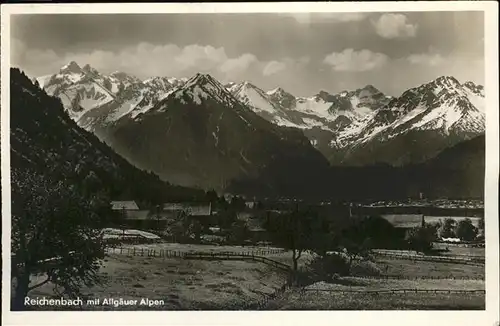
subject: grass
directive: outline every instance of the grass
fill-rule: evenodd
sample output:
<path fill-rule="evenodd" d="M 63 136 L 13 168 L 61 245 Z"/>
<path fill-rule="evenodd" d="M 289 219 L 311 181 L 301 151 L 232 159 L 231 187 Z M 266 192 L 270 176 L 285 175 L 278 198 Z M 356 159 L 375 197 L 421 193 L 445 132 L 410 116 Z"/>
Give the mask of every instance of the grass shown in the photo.
<path fill-rule="evenodd" d="M 426 294 L 422 293 L 392 294 L 343 293 L 319 292 L 306 292 L 302 294 L 297 291 L 292 290 L 286 292 L 281 296 L 269 302 L 266 308 L 268 310 L 485 310 L 485 294 Z"/>
<path fill-rule="evenodd" d="M 259 300 L 265 295 L 272 293 L 284 283 L 284 276 L 264 264 L 241 261 L 212 261 L 150 258 L 144 257 L 129 257 L 117 255 L 112 255 L 107 258 L 101 271 L 105 281 L 103 285 L 84 289 L 83 292 L 92 298 L 112 298 L 135 299 L 148 298 L 152 300 L 163 300 L 164 304 L 152 308 L 160 310 L 190 310 L 233 309 Z M 95 310 L 142 310 L 146 307 L 128 306 L 115 308 L 107 306 L 88 306 L 84 309 Z M 53 294 L 53 288 L 48 285 L 34 291 L 31 296 L 49 296 Z"/>
<path fill-rule="evenodd" d="M 441 250 L 440 255 L 451 256 L 478 256 L 485 257 L 485 248 L 463 247 L 454 246 L 441 243 L 434 243 L 434 245 L 433 245 L 435 249 L 444 249 L 448 247 L 449 251 L 442 251 Z"/>
<path fill-rule="evenodd" d="M 429 279 L 421 280 L 410 280 L 388 279 L 370 279 L 355 277 L 342 277 L 337 284 L 329 283 L 316 283 L 308 287 L 309 289 L 342 290 L 359 290 L 357 291 L 370 290 L 411 289 L 431 290 L 447 290 L 451 289 L 456 290 L 484 290 L 485 286 L 484 281 L 478 280 L 455 280 L 447 279 L 433 280 Z"/>
<path fill-rule="evenodd" d="M 383 271 L 385 275 L 394 276 L 419 277 L 436 277 L 465 278 L 484 278 L 485 274 L 485 266 L 479 266 L 460 264 L 439 262 L 419 261 L 414 261 L 403 259 L 389 259 L 381 257 L 378 257 L 375 261 L 377 265 Z"/>
<path fill-rule="evenodd" d="M 140 299 L 144 298 L 163 300 L 163 304 L 150 308 L 143 306 L 86 306 L 87 310 L 225 310 L 242 309 L 250 303 L 255 303 L 276 290 L 284 283 L 286 276 L 267 265 L 250 261 L 198 260 L 188 260 L 171 258 L 131 257 L 123 255 L 110 255 L 105 261 L 100 273 L 104 280 L 102 285 L 86 288 L 82 292 L 90 298 Z M 451 294 L 431 293 L 381 294 L 352 293 L 342 294 L 317 291 L 301 293 L 291 290 L 269 303 L 268 309 L 301 309 L 314 310 L 333 309 L 356 310 L 403 309 L 484 309 L 485 299 L 483 294 Z M 483 290 L 485 286 L 483 280 L 455 280 L 451 278 L 472 277 L 484 277 L 484 266 L 478 266 L 377 257 L 372 265 L 385 276 L 424 277 L 441 277 L 450 279 L 427 280 L 369 279 L 361 277 L 369 270 L 363 267 L 356 270 L 355 276 L 342 278 L 335 284 L 317 283 L 311 287 L 329 288 L 343 290 L 412 289 Z M 258 250 L 256 247 L 191 245 L 166 244 L 137 245 L 136 248 L 212 252 L 236 252 Z M 32 297 L 49 296 L 53 295 L 53 289 L 49 284 L 30 293 Z M 268 257 L 292 265 L 291 252 L 268 255 Z M 299 266 L 303 267 L 312 257 L 307 251 L 299 260 Z"/>

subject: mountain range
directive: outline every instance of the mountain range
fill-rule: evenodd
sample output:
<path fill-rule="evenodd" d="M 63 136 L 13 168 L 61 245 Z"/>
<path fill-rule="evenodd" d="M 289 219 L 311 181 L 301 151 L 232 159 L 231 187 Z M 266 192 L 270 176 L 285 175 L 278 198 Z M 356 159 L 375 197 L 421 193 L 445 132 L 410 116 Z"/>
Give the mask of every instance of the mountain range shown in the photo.
<path fill-rule="evenodd" d="M 386 164 L 391 167 L 419 166 L 430 161 L 446 149 L 484 134 L 485 126 L 484 88 L 471 82 L 461 83 L 452 76 L 444 76 L 405 91 L 398 97 L 387 96 L 370 84 L 360 89 L 332 94 L 322 90 L 312 97 L 297 97 L 281 88 L 265 91 L 248 81 L 223 85 L 209 74 L 197 74 L 190 78 L 154 77 L 144 81 L 122 72 L 105 75 L 86 64 L 82 69 L 76 62 L 70 62 L 54 75 L 35 78 L 36 83 L 49 94 L 59 98 L 68 114 L 79 126 L 93 133 L 137 167 L 156 173 L 163 179 L 178 184 L 223 190 L 253 189 L 258 193 L 264 191 L 281 193 L 293 188 L 303 188 L 314 180 L 321 180 L 324 184 L 315 183 L 318 188 L 329 187 L 330 166 L 350 168 Z"/>
<path fill-rule="evenodd" d="M 19 69 L 10 69 L 10 104 L 11 114 L 10 129 L 11 167 L 12 171 L 33 171 L 43 175 L 53 181 L 63 180 L 77 187 L 81 186 L 91 193 L 105 192 L 110 198 L 128 200 L 132 197 L 139 202 L 144 201 L 160 203 L 169 200 L 193 200 L 204 196 L 204 191 L 172 185 L 161 180 L 153 173 L 136 168 L 91 133 L 79 127 L 67 113 L 59 98 L 50 96 L 43 90 L 38 87 Z"/>

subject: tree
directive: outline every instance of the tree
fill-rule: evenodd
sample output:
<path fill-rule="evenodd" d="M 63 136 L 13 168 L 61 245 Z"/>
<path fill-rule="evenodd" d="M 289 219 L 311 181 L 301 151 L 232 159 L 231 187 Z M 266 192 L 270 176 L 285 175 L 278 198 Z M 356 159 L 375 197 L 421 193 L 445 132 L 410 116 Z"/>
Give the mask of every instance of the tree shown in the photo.
<path fill-rule="evenodd" d="M 318 246 L 316 240 L 321 232 L 324 232 L 321 227 L 321 221 L 317 213 L 308 208 L 300 211 L 297 206 L 295 210 L 285 215 L 268 218 L 264 226 L 272 237 L 274 243 L 288 250 L 292 250 L 292 256 L 293 270 L 296 275 L 298 268 L 298 261 L 301 257 L 304 251 Z"/>
<path fill-rule="evenodd" d="M 467 217 L 466 219 L 459 221 L 456 227 L 455 231 L 456 235 L 459 239 L 467 241 L 471 241 L 475 239 L 478 232 L 478 229 L 473 225 L 471 220 Z"/>
<path fill-rule="evenodd" d="M 347 222 L 347 226 L 340 232 L 339 242 L 339 246 L 348 257 L 348 269 L 351 270 L 352 264 L 356 259 L 369 257 L 373 241 L 371 237 L 373 230 L 369 229 L 373 221 L 369 217 L 368 219 L 362 218 L 352 218 Z"/>
<path fill-rule="evenodd" d="M 172 220 L 170 220 L 165 229 L 165 233 L 169 236 L 173 238 L 173 241 L 182 242 L 186 241 L 193 240 L 199 241 L 201 236 L 202 226 L 200 222 L 196 220 L 191 219 L 187 213 L 182 211 Z"/>
<path fill-rule="evenodd" d="M 230 243 L 234 243 L 237 244 L 241 243 L 248 238 L 249 234 L 249 231 L 247 226 L 245 222 L 240 220 L 236 220 L 231 226 L 227 234 L 227 239 Z"/>
<path fill-rule="evenodd" d="M 227 210 L 225 211 L 219 211 L 218 214 L 218 219 L 217 217 L 219 227 L 224 228 L 226 229 L 231 227 L 237 220 L 237 215 L 235 211 L 231 210 Z"/>
<path fill-rule="evenodd" d="M 198 220 L 189 220 L 189 222 L 187 228 L 187 232 L 186 236 L 191 239 L 193 239 L 197 242 L 199 242 L 201 238 L 201 235 L 203 228 L 201 224 Z"/>
<path fill-rule="evenodd" d="M 417 251 L 421 252 L 425 252 L 429 251 L 432 247 L 432 243 L 436 240 L 437 236 L 437 231 L 435 226 L 427 224 L 426 225 L 413 228 L 408 231 L 405 238 L 411 248 Z"/>
<path fill-rule="evenodd" d="M 98 213 L 101 208 L 102 202 L 97 198 L 90 198 L 82 197 L 76 185 L 68 185 L 61 181 L 51 181 L 41 174 L 33 172 L 12 170 L 12 238 L 11 242 L 12 252 L 12 278 L 15 282 L 12 304 L 12 310 L 24 310 L 24 299 L 30 291 L 50 282 L 56 285 L 56 292 L 60 295 L 66 294 L 71 297 L 79 296 L 82 285 L 91 286 L 99 282 L 97 274 L 104 254 L 102 238 L 101 217 Z M 34 274 L 46 275 L 46 279 L 38 284 L 31 284 L 30 276 Z M 49 263 L 43 261 L 47 259 L 51 259 Z"/>
<path fill-rule="evenodd" d="M 455 232 L 456 222 L 455 220 L 450 218 L 446 218 L 443 222 L 439 224 L 438 232 L 438 236 L 441 238 L 455 238 L 456 236 Z"/>

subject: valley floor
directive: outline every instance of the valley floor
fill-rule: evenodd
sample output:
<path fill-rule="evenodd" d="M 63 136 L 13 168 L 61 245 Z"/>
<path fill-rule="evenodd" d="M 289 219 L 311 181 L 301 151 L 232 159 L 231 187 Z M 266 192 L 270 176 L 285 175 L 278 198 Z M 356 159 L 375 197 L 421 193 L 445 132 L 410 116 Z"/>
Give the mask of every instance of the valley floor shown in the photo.
<path fill-rule="evenodd" d="M 243 261 L 216 261 L 186 260 L 179 258 L 168 258 L 164 259 L 138 256 L 110 255 L 105 259 L 101 274 L 104 279 L 102 285 L 92 287 L 82 291 L 90 298 L 100 298 L 101 304 L 104 298 L 125 299 L 137 299 L 146 298 L 152 300 L 163 300 L 163 304 L 156 305 L 148 309 L 168 310 L 236 309 L 241 306 L 257 301 L 264 295 L 269 295 L 282 285 L 284 277 L 270 267 L 263 264 Z M 142 306 L 124 306 L 120 307 L 104 306 L 84 306 L 84 310 L 141 310 L 149 308 Z M 33 292 L 32 297 L 52 296 L 52 287 L 48 285 Z"/>
<path fill-rule="evenodd" d="M 282 310 L 337 310 L 446 309 L 485 309 L 484 281 L 485 269 L 481 266 L 377 257 L 374 262 L 368 262 L 366 266 L 361 264 L 353 269 L 352 277 L 342 277 L 334 283 L 317 282 L 301 290 L 289 289 L 283 292 L 277 292 L 286 282 L 286 273 L 261 262 L 234 260 L 200 260 L 142 255 L 116 254 L 112 253 L 107 255 L 100 273 L 104 284 L 84 289 L 83 293 L 90 299 L 100 298 L 100 305 L 87 305 L 82 308 L 88 310 L 235 310 L 243 309 Z M 136 248 L 136 252 L 142 249 L 171 250 L 183 252 L 228 252 L 239 253 L 259 250 L 268 258 L 291 265 L 291 252 L 265 252 L 266 248 L 169 244 L 125 246 L 127 248 Z M 121 306 L 103 305 L 103 298 L 162 300 L 150 307 L 141 305 Z M 440 290 L 445 292 L 428 293 L 424 292 L 414 293 L 370 293 L 370 291 L 399 290 L 397 289 Z M 30 292 L 30 297 L 48 297 L 54 294 L 50 284 Z M 311 257 L 306 253 L 299 261 L 302 267 Z M 447 291 L 472 291 L 465 293 L 447 293 Z M 38 307 L 39 311 L 49 307 Z"/>

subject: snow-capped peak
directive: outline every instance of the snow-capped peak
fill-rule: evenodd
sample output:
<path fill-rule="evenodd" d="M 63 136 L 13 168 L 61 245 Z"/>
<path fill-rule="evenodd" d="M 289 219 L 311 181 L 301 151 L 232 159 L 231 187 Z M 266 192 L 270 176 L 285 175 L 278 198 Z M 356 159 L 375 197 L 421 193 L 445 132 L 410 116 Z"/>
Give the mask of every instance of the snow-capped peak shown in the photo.
<path fill-rule="evenodd" d="M 471 81 L 468 81 L 466 82 L 462 85 L 471 91 L 471 92 L 479 96 L 485 97 L 484 96 L 484 86 L 475 84 L 475 83 Z"/>
<path fill-rule="evenodd" d="M 359 93 L 364 92 L 369 92 L 367 93 L 376 94 L 381 92 L 377 89 L 377 88 L 370 84 L 358 90 Z"/>
<path fill-rule="evenodd" d="M 211 98 L 219 102 L 229 106 L 232 106 L 238 102 L 221 83 L 210 75 L 205 73 L 198 73 L 189 79 L 180 87 L 175 91 L 168 95 L 168 99 L 172 96 L 184 103 L 185 98 L 188 97 L 197 104 L 202 104 L 204 98 L 205 99 Z"/>
<path fill-rule="evenodd" d="M 325 102 L 331 102 L 334 97 L 333 95 L 323 90 L 319 90 L 321 91 L 313 97 L 318 100 L 323 100 Z"/>
<path fill-rule="evenodd" d="M 459 85 L 460 85 L 460 83 L 455 77 L 451 76 L 441 76 L 437 78 L 434 82 L 438 84 Z"/>
<path fill-rule="evenodd" d="M 96 69 L 92 67 L 88 64 L 87 64 L 82 68 L 83 72 L 84 72 L 88 74 L 89 73 L 96 75 L 100 74 L 99 73 Z"/>
<path fill-rule="evenodd" d="M 82 68 L 74 61 L 70 61 L 70 62 L 62 67 L 61 66 L 60 73 L 76 73 L 74 74 L 82 73 Z"/>
<path fill-rule="evenodd" d="M 196 85 L 200 86 L 204 86 L 208 85 L 216 88 L 220 88 L 221 90 L 225 90 L 223 86 L 214 78 L 209 74 L 203 73 L 197 73 L 186 82 L 184 86 L 186 88 L 192 87 L 192 86 Z"/>
<path fill-rule="evenodd" d="M 280 87 L 278 87 L 274 89 L 267 92 L 268 95 L 273 96 L 287 96 L 291 95 L 282 88 Z"/>

